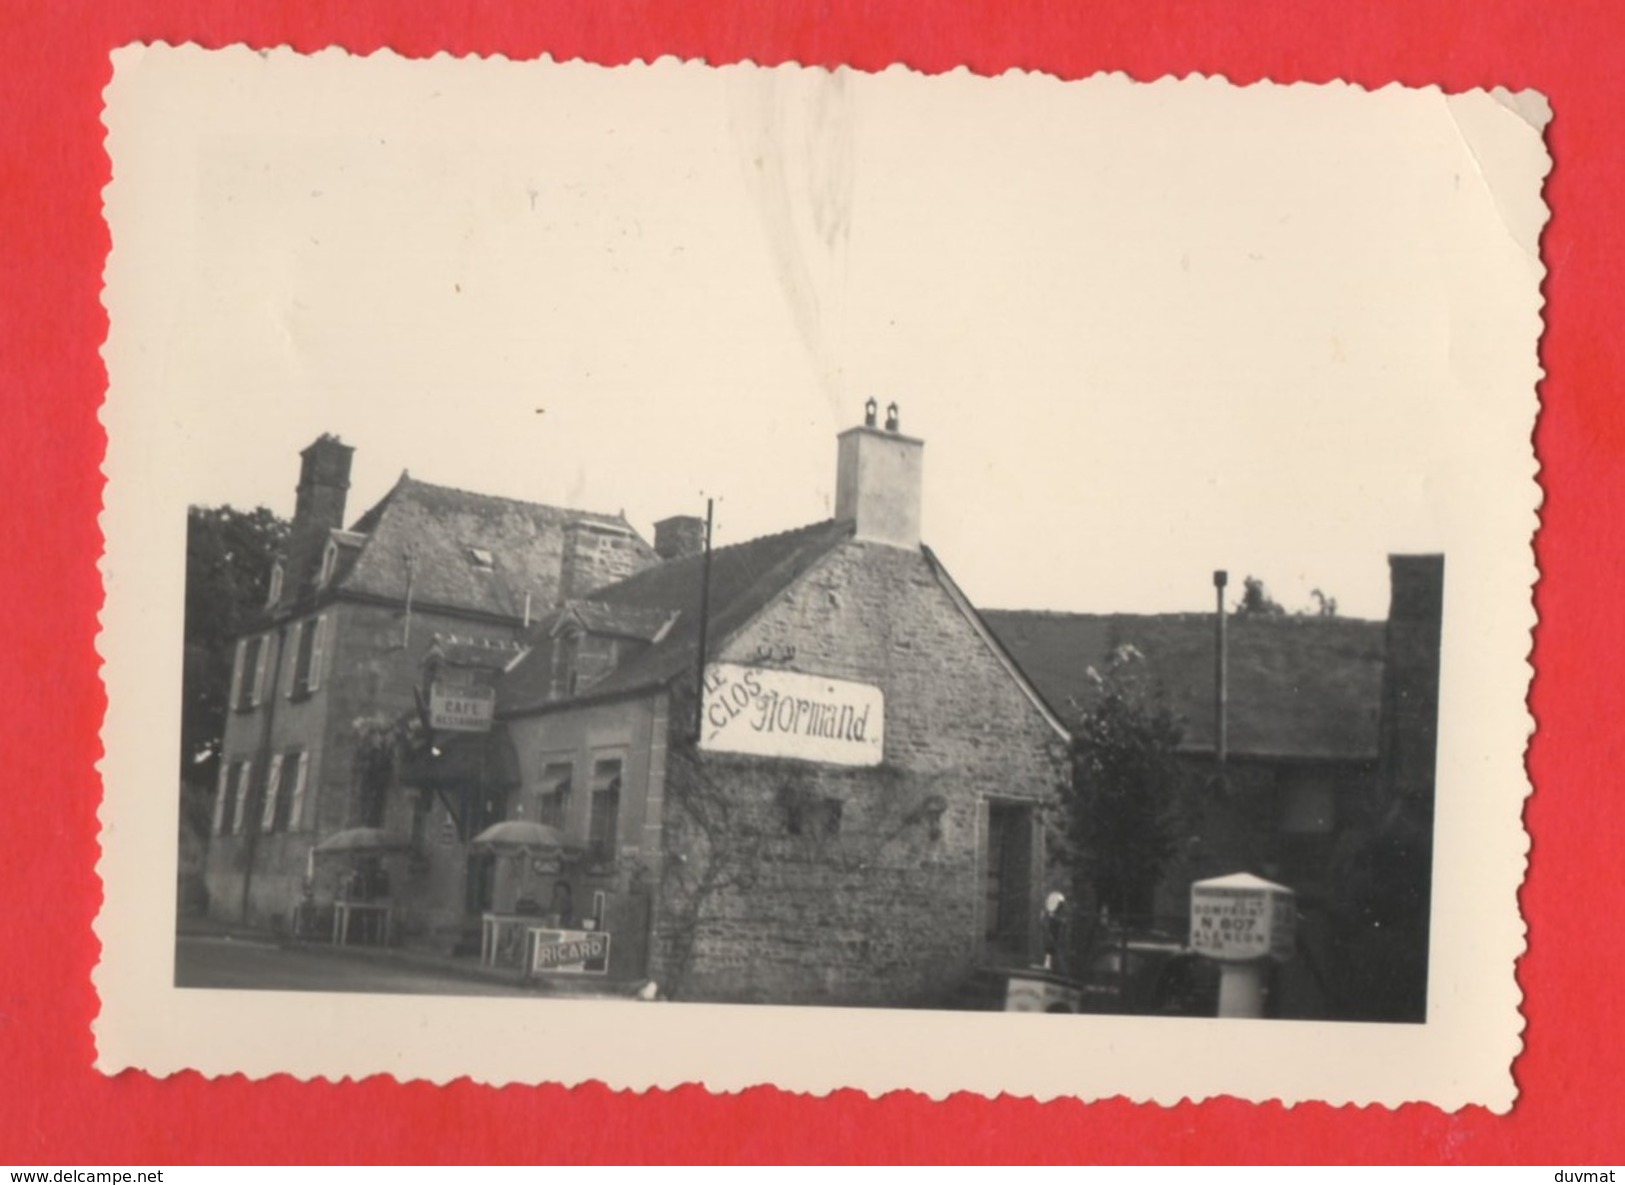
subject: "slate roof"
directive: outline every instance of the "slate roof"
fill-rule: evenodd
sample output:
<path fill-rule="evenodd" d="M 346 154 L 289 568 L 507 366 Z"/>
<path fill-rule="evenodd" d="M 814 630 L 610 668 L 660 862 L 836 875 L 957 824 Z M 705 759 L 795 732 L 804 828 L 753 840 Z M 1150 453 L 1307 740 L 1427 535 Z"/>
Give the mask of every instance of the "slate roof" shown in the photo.
<path fill-rule="evenodd" d="M 1376 759 L 1386 623 L 1342 618 L 1232 616 L 1228 622 L 1228 737 L 1230 754 L 1309 759 Z M 1131 644 L 1143 654 L 1149 675 L 1183 723 L 1182 749 L 1211 752 L 1214 746 L 1215 627 L 1211 614 L 1106 615 L 984 610 L 983 618 L 1026 674 L 1069 724 L 1099 695 L 1087 668 L 1104 669 L 1109 655 L 1120 645 Z"/>
<path fill-rule="evenodd" d="M 423 482 L 403 473 L 397 484 L 353 525 L 349 534 L 366 538 L 359 548 L 343 547 L 329 588 L 400 601 L 406 597 L 409 571 L 414 602 L 422 605 L 447 606 L 517 618 L 524 616 L 526 593 L 530 594 L 533 617 L 549 609 L 557 602 L 566 525 L 580 520 L 627 534 L 654 556 L 621 515 L 613 516 L 491 496 Z"/>
<path fill-rule="evenodd" d="M 595 699 L 662 685 L 685 671 L 693 671 L 697 663 L 703 554 L 662 563 L 594 592 L 591 601 L 607 609 L 656 611 L 677 617 L 659 640 L 597 681 L 581 699 Z M 852 536 L 852 522 L 828 520 L 800 528 L 717 549 L 712 554 L 709 614 L 710 645 L 719 645 L 829 552 Z M 519 713 L 546 705 L 551 681 L 544 647 L 538 647 L 501 682 L 498 712 Z"/>

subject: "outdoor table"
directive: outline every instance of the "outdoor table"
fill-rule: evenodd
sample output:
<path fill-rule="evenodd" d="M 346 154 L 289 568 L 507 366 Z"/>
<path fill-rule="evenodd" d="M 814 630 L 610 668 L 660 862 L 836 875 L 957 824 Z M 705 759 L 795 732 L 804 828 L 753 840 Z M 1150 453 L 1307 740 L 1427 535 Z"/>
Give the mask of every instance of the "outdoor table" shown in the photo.
<path fill-rule="evenodd" d="M 530 936 L 526 931 L 528 927 L 536 926 L 542 919 L 535 914 L 484 912 L 482 918 L 481 963 L 485 966 L 497 966 L 498 956 L 503 947 L 505 933 L 516 933 L 521 936 L 523 948 L 520 952 L 520 967 L 525 968 L 528 963 Z"/>
<path fill-rule="evenodd" d="M 377 919 L 381 936 L 381 945 L 388 946 L 391 938 L 392 909 L 386 902 L 335 901 L 333 939 L 333 945 L 349 945 L 352 918 L 356 915 L 366 918 Z"/>

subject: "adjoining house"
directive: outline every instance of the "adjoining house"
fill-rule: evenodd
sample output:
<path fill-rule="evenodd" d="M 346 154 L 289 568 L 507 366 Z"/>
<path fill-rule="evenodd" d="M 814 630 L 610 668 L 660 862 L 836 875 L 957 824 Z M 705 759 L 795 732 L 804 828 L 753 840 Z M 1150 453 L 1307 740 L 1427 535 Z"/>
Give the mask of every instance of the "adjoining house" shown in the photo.
<path fill-rule="evenodd" d="M 1277 977 L 1276 1014 L 1375 1020 L 1422 1020 L 1425 1013 L 1443 576 L 1443 556 L 1390 556 L 1391 610 L 1386 623 L 1327 617 L 1231 615 L 1226 622 L 1226 707 L 1217 711 L 1217 624 L 1212 614 L 1104 615 L 988 610 L 983 617 L 1043 693 L 1072 722 L 1099 702 L 1100 684 L 1090 676 L 1124 646 L 1132 647 L 1183 728 L 1178 756 L 1184 767 L 1190 836 L 1137 916 L 1121 919 L 1125 926 L 1184 932 L 1191 881 L 1245 870 L 1289 886 L 1297 895 L 1300 925 L 1297 959 Z"/>
<path fill-rule="evenodd" d="M 1180 722 L 1182 737 L 1178 751 L 1205 810 L 1178 871 L 1187 880 L 1245 870 L 1292 886 L 1310 900 L 1323 892 L 1336 835 L 1364 816 L 1376 775 L 1386 623 L 1331 617 L 1231 615 L 1226 624 L 1227 670 L 1226 753 L 1222 788 L 1217 781 L 1216 632 L 1213 614 L 1111 615 L 991 610 L 983 613 L 990 626 L 1050 702 L 1060 705 L 1070 721 L 1093 707 L 1102 692 L 1089 671 L 1105 669 L 1111 656 L 1125 645 L 1135 648 L 1149 682 Z M 1175 916 L 1184 913 L 1183 886 L 1169 884 L 1142 911 Z"/>
<path fill-rule="evenodd" d="M 384 827 L 392 760 L 384 741 L 392 723 L 414 708 L 424 662 L 440 637 L 454 636 L 512 660 L 528 625 L 560 603 L 657 562 L 656 552 L 621 518 L 468 493 L 402 476 L 391 491 L 348 529 L 343 528 L 353 448 L 326 434 L 304 449 L 287 553 L 275 567 L 263 618 L 239 640 L 204 874 L 211 915 L 263 926 L 288 925 L 319 870 L 313 850 L 342 831 Z"/>

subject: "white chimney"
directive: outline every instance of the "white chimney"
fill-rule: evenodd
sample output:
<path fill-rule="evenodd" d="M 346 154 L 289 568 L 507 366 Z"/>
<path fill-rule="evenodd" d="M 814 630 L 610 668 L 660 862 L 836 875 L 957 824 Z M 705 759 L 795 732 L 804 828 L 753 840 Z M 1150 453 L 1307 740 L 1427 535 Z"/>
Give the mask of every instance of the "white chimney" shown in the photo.
<path fill-rule="evenodd" d="M 902 435 L 897 429 L 898 417 L 895 403 L 888 409 L 887 428 L 876 428 L 873 400 L 867 406 L 866 424 L 845 430 L 838 437 L 838 461 L 835 518 L 855 523 L 855 538 L 912 550 L 920 546 L 923 441 Z"/>

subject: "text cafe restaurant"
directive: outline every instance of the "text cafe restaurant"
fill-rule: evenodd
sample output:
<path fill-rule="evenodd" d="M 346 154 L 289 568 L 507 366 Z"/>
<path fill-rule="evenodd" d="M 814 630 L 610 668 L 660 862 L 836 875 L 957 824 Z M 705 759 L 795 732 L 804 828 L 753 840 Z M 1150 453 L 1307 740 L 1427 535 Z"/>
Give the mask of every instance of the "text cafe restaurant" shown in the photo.
<path fill-rule="evenodd" d="M 436 749 L 489 810 L 471 849 L 469 887 L 484 922 L 482 957 L 549 975 L 590 975 L 633 991 L 651 981 L 669 998 L 875 1005 L 932 1003 L 979 963 L 1026 963 L 1037 958 L 1042 897 L 1050 887 L 1040 822 L 1065 773 L 1066 732 L 919 536 L 922 443 L 872 421 L 839 435 L 836 513 L 831 520 L 654 566 L 564 605 L 539 623 L 526 648 L 469 673 L 441 662 L 428 698 Z M 434 808 L 472 836 L 450 793 Z M 485 752 L 476 770 L 454 749 Z"/>

